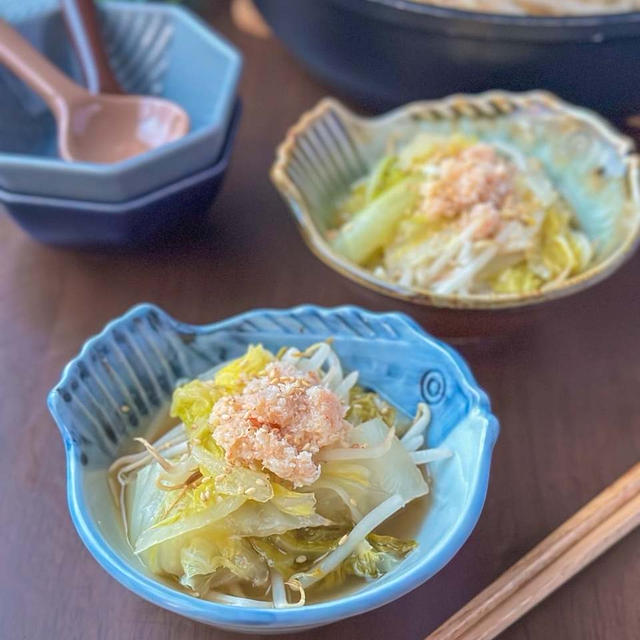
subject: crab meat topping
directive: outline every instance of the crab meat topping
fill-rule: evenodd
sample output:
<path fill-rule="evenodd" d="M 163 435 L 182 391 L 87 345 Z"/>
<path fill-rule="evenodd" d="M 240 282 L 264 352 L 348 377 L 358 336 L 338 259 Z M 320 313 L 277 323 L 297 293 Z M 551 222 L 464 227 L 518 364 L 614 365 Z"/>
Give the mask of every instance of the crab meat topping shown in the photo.
<path fill-rule="evenodd" d="M 320 476 L 320 468 L 313 456 L 323 447 L 338 443 L 345 445 L 347 432 L 352 426 L 343 418 L 346 410 L 336 394 L 322 385 L 314 372 L 302 372 L 293 365 L 279 362 L 271 362 L 261 375 L 251 379 L 240 393 L 223 397 L 216 402 L 209 417 L 214 439 L 225 451 L 225 459 L 232 464 L 265 468 L 296 486 L 310 485 Z"/>
<path fill-rule="evenodd" d="M 486 144 L 478 143 L 464 149 L 456 154 L 442 159 L 434 178 L 423 183 L 420 190 L 422 198 L 421 212 L 429 219 L 452 218 L 472 212 L 487 221 L 479 235 L 483 237 L 496 230 L 496 222 L 499 218 L 498 213 L 514 190 L 514 167 L 499 155 L 494 148 Z"/>

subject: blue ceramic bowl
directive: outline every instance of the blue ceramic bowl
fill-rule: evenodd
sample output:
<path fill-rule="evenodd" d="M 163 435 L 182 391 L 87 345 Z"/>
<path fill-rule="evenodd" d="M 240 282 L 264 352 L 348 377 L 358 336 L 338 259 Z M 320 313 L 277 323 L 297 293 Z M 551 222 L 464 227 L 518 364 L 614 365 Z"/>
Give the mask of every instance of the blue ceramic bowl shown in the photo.
<path fill-rule="evenodd" d="M 272 180 L 288 204 L 307 245 L 327 265 L 348 278 L 374 291 L 414 303 L 454 309 L 497 310 L 543 303 L 581 291 L 612 275 L 640 246 L 640 158 L 631 139 L 621 134 L 596 113 L 569 104 L 546 92 L 509 93 L 501 90 L 472 95 L 454 95 L 439 100 L 410 103 L 377 117 L 362 117 L 333 98 L 326 98 L 300 117 L 278 148 L 275 162 L 271 170 Z M 444 293 L 383 279 L 372 270 L 351 262 L 335 250 L 327 238 L 327 230 L 332 229 L 336 203 L 346 196 L 354 182 L 369 174 L 387 151 L 390 140 L 400 148 L 422 133 L 450 136 L 460 134 L 491 144 L 507 145 L 539 163 L 557 191 L 572 206 L 579 224 L 594 247 L 594 256 L 585 269 L 565 279 L 525 293 Z"/>
<path fill-rule="evenodd" d="M 232 630 L 257 633 L 274 633 L 315 627 L 368 611 L 402 596 L 434 575 L 455 555 L 470 534 L 479 517 L 487 489 L 492 449 L 498 433 L 497 419 L 491 414 L 488 398 L 478 386 L 464 361 L 456 352 L 430 336 L 408 317 L 398 313 L 373 313 L 354 307 L 326 309 L 308 305 L 287 310 L 256 310 L 208 326 L 193 326 L 178 322 L 156 307 L 143 303 L 109 324 L 99 335 L 90 339 L 64 370 L 62 378 L 50 394 L 47 402 L 64 438 L 67 461 L 68 501 L 72 519 L 86 546 L 105 570 L 133 592 L 160 606 L 200 622 Z M 407 413 L 413 414 L 419 401 L 428 402 L 433 416 L 427 439 L 429 446 L 447 445 L 454 453 L 453 458 L 431 465 L 433 480 L 432 503 L 417 536 L 422 552 L 413 554 L 388 575 L 338 599 L 299 608 L 282 609 L 237 607 L 201 600 L 169 587 L 147 571 L 135 557 L 127 543 L 107 485 L 106 472 L 122 441 L 141 434 L 160 413 L 166 412 L 176 380 L 197 375 L 226 360 L 241 355 L 251 343 L 261 343 L 272 350 L 288 344 L 300 348 L 333 336 L 333 345 L 347 369 L 359 369 L 361 382 Z"/>
<path fill-rule="evenodd" d="M 141 196 L 212 165 L 220 155 L 233 109 L 241 67 L 241 57 L 237 50 L 186 9 L 168 4 L 115 3 L 101 3 L 103 32 L 112 67 L 122 86 L 129 93 L 157 95 L 176 102 L 186 110 L 190 118 L 191 130 L 185 137 L 141 155 L 113 164 L 68 163 L 58 157 L 55 121 L 43 101 L 0 64 L 0 188 L 14 193 L 103 202 L 120 202 Z M 29 40 L 63 70 L 82 85 L 82 77 L 59 10 L 52 8 L 19 21 L 15 24 Z"/>
<path fill-rule="evenodd" d="M 220 189 L 230 161 L 235 134 L 238 126 L 241 110 L 239 102 L 230 124 L 221 155 L 213 165 L 143 196 L 121 203 L 105 203 L 18 194 L 0 189 L 0 203 L 22 228 L 38 241 L 59 246 L 104 247 L 119 247 L 144 245 L 189 225 L 194 226 L 206 220 L 212 203 Z"/>

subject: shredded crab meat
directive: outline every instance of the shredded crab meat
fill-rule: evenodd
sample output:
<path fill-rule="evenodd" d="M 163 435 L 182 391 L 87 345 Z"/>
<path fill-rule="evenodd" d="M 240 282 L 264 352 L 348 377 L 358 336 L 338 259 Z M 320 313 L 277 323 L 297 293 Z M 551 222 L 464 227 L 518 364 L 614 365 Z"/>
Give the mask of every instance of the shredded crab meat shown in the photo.
<path fill-rule="evenodd" d="M 320 476 L 320 467 L 313 457 L 323 447 L 335 444 L 346 446 L 346 436 L 351 425 L 344 418 L 345 408 L 337 394 L 323 386 L 315 372 L 302 372 L 292 364 L 272 362 L 265 369 L 264 374 L 250 380 L 241 393 L 221 398 L 214 406 L 210 418 L 210 424 L 216 441 L 225 451 L 226 460 L 233 464 L 248 466 L 260 465 L 297 487 L 312 484 Z"/>
<path fill-rule="evenodd" d="M 420 188 L 422 199 L 420 210 L 428 219 L 453 218 L 466 213 L 472 220 L 477 219 L 482 221 L 475 231 L 475 238 L 486 237 L 494 233 L 500 222 L 500 211 L 514 191 L 514 167 L 499 155 L 494 148 L 486 144 L 478 143 L 464 149 L 452 156 L 444 158 L 439 165 L 435 179 L 425 181 Z"/>

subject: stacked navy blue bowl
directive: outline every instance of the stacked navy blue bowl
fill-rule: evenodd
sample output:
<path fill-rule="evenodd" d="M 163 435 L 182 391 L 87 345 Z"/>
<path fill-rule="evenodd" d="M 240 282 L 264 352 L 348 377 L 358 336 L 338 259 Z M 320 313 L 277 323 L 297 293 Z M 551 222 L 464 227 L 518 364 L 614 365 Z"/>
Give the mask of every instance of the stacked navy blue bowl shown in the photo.
<path fill-rule="evenodd" d="M 228 166 L 240 113 L 237 89 L 242 64 L 239 52 L 186 9 L 166 4 L 102 3 L 101 28 L 112 68 L 125 92 L 161 96 L 179 104 L 189 115 L 190 130 L 186 137 L 135 157 L 112 164 L 95 164 L 64 161 L 59 157 L 56 144 L 56 124 L 45 103 L 8 70 L 0 69 L 0 202 L 21 227 L 41 242 L 70 246 L 116 246 L 140 244 L 206 218 Z M 81 71 L 59 9 L 45 1 L 31 2 L 32 10 L 4 14 L 27 39 L 74 80 L 82 84 Z"/>

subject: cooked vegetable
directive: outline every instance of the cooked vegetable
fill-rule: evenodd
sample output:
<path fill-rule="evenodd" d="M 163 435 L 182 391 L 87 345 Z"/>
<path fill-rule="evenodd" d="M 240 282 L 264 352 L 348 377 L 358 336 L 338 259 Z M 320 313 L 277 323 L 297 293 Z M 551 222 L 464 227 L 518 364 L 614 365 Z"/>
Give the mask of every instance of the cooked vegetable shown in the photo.
<path fill-rule="evenodd" d="M 110 480 L 133 550 L 153 573 L 170 577 L 194 595 L 240 606 L 263 606 L 266 599 L 275 607 L 303 605 L 309 589 L 335 588 L 348 578 L 374 580 L 392 569 L 417 546 L 415 542 L 373 533 L 380 524 L 430 489 L 418 466 L 451 455 L 447 450 L 419 450 L 428 421 L 428 410 L 422 404 L 412 425 L 397 418 L 395 410 L 375 393 L 356 386 L 357 371 L 344 375 L 339 358 L 327 343 L 319 343 L 303 351 L 284 349 L 276 357 L 261 346 L 251 346 L 243 356 L 210 373 L 209 378 L 190 381 L 175 390 L 171 412 L 183 421 L 153 444 L 139 437 L 145 451 L 117 459 L 110 471 Z M 406 433 L 402 442 L 396 437 L 396 430 Z"/>
<path fill-rule="evenodd" d="M 250 539 L 252 545 L 286 581 L 302 570 L 308 571 L 318 560 L 336 550 L 349 533 L 349 528 L 330 526 L 297 530 L 276 536 Z M 324 589 L 340 586 L 350 575 L 368 579 L 375 579 L 389 572 L 418 545 L 413 541 L 406 541 L 390 536 L 372 534 L 366 536 L 337 568 L 328 574 L 318 583 Z"/>
<path fill-rule="evenodd" d="M 590 241 L 578 228 L 572 210 L 550 182 L 538 162 L 524 157 L 519 150 L 505 143 L 488 144 L 460 135 L 447 137 L 422 133 L 396 153 L 383 158 L 367 179 L 354 185 L 350 194 L 336 211 L 336 228 L 328 231 L 328 238 L 336 251 L 382 278 L 413 288 L 444 294 L 519 294 L 539 290 L 566 279 L 584 270 L 592 259 L 593 251 Z"/>
<path fill-rule="evenodd" d="M 390 242 L 399 221 L 408 211 L 417 197 L 417 193 L 413 186 L 413 182 L 407 179 L 397 184 L 374 200 L 342 227 L 340 233 L 335 239 L 333 244 L 335 249 L 349 259 L 358 263 L 364 263 L 378 250 Z"/>

